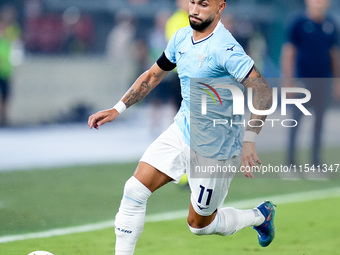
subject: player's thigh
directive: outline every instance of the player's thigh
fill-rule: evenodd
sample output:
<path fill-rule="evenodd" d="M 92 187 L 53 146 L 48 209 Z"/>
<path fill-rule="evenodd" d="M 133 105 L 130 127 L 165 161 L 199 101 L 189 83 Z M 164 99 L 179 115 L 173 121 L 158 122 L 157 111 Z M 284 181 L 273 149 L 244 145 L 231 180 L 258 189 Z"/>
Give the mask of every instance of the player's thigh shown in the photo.
<path fill-rule="evenodd" d="M 139 162 L 139 163 L 134 174 L 134 176 L 152 192 L 153 192 L 164 185 L 173 180 L 172 178 L 147 163 L 143 162 Z"/>
<path fill-rule="evenodd" d="M 198 164 L 208 166 L 214 166 L 216 171 L 217 165 L 220 166 L 220 172 L 212 175 L 214 177 L 210 177 L 209 178 L 210 174 L 206 172 L 201 176 L 197 174 L 193 175 L 192 172 L 188 174 L 188 180 L 191 191 L 191 204 L 196 213 L 202 216 L 208 216 L 213 214 L 216 210 L 222 206 L 227 195 L 230 185 L 235 173 L 234 169 L 237 169 L 240 165 L 241 161 L 240 157 L 234 157 L 231 159 L 221 161 L 221 160 L 206 159 L 206 158 L 198 156 L 198 157 L 190 162 L 191 166 L 191 171 L 194 169 L 193 165 Z M 226 171 L 221 171 L 224 169 Z"/>
<path fill-rule="evenodd" d="M 182 134 L 177 125 L 174 123 L 153 142 L 146 150 L 141 159 L 136 171 L 135 176 L 138 179 L 152 191 L 157 189 L 168 182 L 173 181 L 177 183 L 185 172 L 186 166 L 188 165 L 187 148 L 188 147 L 184 142 L 182 138 Z"/>
<path fill-rule="evenodd" d="M 188 147 L 183 140 L 182 136 L 183 136 L 178 126 L 174 123 L 153 142 L 147 149 L 139 161 L 154 167 L 154 168 L 168 176 L 176 183 L 180 180 L 183 175 L 184 174 L 189 162 L 188 159 Z"/>

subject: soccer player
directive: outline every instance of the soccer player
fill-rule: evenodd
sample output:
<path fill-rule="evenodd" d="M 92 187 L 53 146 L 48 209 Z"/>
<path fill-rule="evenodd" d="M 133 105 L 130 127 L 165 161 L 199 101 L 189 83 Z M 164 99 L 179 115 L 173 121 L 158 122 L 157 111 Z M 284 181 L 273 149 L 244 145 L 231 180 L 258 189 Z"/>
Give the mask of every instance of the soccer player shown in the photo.
<path fill-rule="evenodd" d="M 213 143 L 202 144 L 204 151 L 196 151 L 190 148 L 190 82 L 192 78 L 232 78 L 237 85 L 253 89 L 253 103 L 255 108 L 259 110 L 269 109 L 271 102 L 271 90 L 255 66 L 253 61 L 220 22 L 220 15 L 226 6 L 226 2 L 222 0 L 189 0 L 189 16 L 190 26 L 181 29 L 171 38 L 165 51 L 155 64 L 140 76 L 117 104 L 111 109 L 98 112 L 90 116 L 88 123 L 89 127 L 98 129 L 101 125 L 114 120 L 127 108 L 144 98 L 167 74 L 171 70 L 177 66 L 183 99 L 181 107 L 176 115 L 174 123 L 149 146 L 142 157 L 133 176 L 126 182 L 120 207 L 115 219 L 116 247 L 116 255 L 133 254 L 138 239 L 143 230 L 147 200 L 154 191 L 171 181 L 178 182 L 186 169 L 190 169 L 190 165 L 198 162 L 211 161 L 221 166 L 256 167 L 261 162 L 257 155 L 255 144 L 255 137 L 261 131 L 260 125 L 247 126 L 242 144 L 243 130 L 235 124 L 229 131 L 227 126 L 221 126 L 225 130 L 216 134 L 209 133 L 206 141 L 219 137 Z M 187 170 L 188 178 L 191 191 L 191 200 L 187 221 L 191 232 L 197 235 L 230 235 L 243 228 L 253 225 L 258 234 L 258 239 L 261 246 L 268 246 L 273 240 L 275 233 L 274 221 L 275 211 L 275 205 L 269 201 L 265 201 L 256 208 L 247 210 L 239 210 L 230 207 L 222 208 L 233 174 L 226 178 L 191 178 L 191 172 Z M 266 116 L 251 115 L 251 119 L 256 123 L 264 121 Z M 245 176 L 253 178 L 252 171 L 244 171 Z M 232 103 L 229 96 L 229 101 L 224 102 L 228 108 Z"/>

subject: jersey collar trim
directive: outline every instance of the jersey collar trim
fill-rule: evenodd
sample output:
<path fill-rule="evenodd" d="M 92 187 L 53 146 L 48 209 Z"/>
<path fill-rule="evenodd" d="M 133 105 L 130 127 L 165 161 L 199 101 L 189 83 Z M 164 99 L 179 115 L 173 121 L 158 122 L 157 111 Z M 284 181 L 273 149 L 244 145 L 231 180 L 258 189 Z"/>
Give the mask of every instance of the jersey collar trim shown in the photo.
<path fill-rule="evenodd" d="M 220 20 L 214 29 L 213 32 L 206 37 L 201 39 L 197 41 L 196 42 L 193 38 L 193 35 L 191 38 L 193 45 L 195 45 L 204 41 L 210 38 L 215 32 L 222 24 Z"/>

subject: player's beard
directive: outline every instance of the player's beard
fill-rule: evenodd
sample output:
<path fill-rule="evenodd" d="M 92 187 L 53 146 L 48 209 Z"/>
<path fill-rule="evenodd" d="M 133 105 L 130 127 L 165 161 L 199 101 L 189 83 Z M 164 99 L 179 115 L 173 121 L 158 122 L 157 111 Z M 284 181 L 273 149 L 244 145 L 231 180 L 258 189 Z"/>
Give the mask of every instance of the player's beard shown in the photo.
<path fill-rule="evenodd" d="M 200 23 L 192 22 L 190 18 L 192 16 L 190 15 L 189 14 L 189 19 L 190 25 L 192 29 L 198 31 L 198 32 L 202 32 L 208 27 L 209 27 L 214 20 L 214 16 L 213 18 L 212 16 L 203 21 L 204 20 L 200 20 L 203 22 Z"/>

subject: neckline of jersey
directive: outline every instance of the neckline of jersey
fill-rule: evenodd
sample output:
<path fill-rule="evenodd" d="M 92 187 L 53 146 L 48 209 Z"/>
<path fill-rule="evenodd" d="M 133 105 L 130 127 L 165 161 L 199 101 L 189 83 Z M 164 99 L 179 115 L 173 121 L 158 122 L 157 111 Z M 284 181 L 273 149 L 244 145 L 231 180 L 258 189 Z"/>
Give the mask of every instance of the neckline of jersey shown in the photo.
<path fill-rule="evenodd" d="M 214 29 L 211 34 L 210 34 L 204 38 L 200 39 L 201 40 L 195 41 L 193 38 L 193 36 L 191 37 L 193 45 L 195 45 L 204 41 L 210 38 L 215 32 L 222 24 L 221 21 L 219 21 Z"/>

